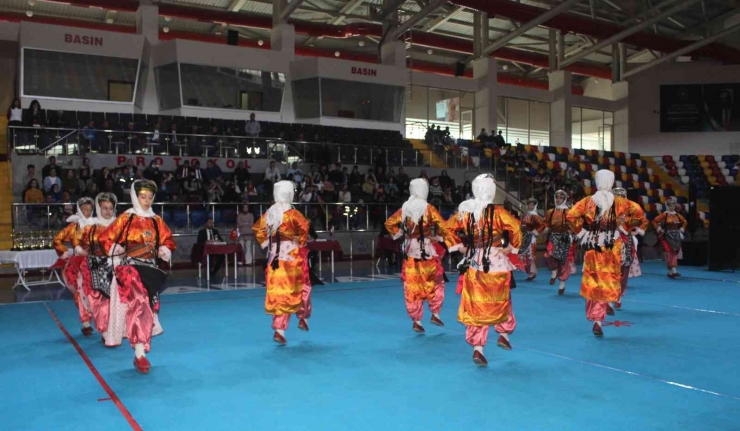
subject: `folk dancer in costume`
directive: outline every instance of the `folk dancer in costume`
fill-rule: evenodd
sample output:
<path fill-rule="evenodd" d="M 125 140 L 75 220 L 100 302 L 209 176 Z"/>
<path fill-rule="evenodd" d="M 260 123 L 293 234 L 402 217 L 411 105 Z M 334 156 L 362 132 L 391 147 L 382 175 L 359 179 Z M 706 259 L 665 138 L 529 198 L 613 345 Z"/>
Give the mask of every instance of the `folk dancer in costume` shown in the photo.
<path fill-rule="evenodd" d="M 422 323 L 424 301 L 428 302 L 432 316 L 430 322 L 438 326 L 444 326 L 440 314 L 444 299 L 445 280 L 441 257 L 444 253 L 443 248 L 436 245 L 438 241 L 437 236 L 450 237 L 445 227 L 445 221 L 436 208 L 427 203 L 429 185 L 425 179 L 419 178 L 411 181 L 409 188 L 410 196 L 401 209 L 397 211 L 386 220 L 385 227 L 393 239 L 404 237 L 405 241 L 402 247 L 403 254 L 402 277 L 406 310 L 413 323 L 412 328 L 415 332 L 425 333 Z M 435 235 L 431 232 L 435 228 Z"/>
<path fill-rule="evenodd" d="M 507 350 L 511 349 L 509 335 L 515 330 L 516 324 L 510 293 L 510 283 L 511 273 L 516 267 L 508 256 L 519 252 L 519 247 L 523 247 L 521 227 L 519 221 L 501 206 L 494 206 L 493 202 L 496 190 L 494 179 L 490 174 L 481 174 L 472 182 L 472 190 L 474 197 L 461 203 L 456 214 L 447 221 L 446 227 L 449 232 L 463 232 L 462 238 L 455 236 L 447 244 L 450 252 L 461 250 L 465 257 L 458 266 L 461 274 L 458 280 L 457 294 L 462 294 L 457 319 L 466 326 L 466 341 L 474 347 L 473 360 L 476 364 L 483 366 L 488 365 L 482 349 L 486 345 L 490 326 L 494 325 L 494 329 L 499 333 L 498 346 Z M 509 243 L 506 248 L 502 248 L 504 231 L 509 233 Z"/>
<path fill-rule="evenodd" d="M 673 198 L 666 202 L 667 210 L 653 219 L 652 223 L 658 234 L 662 245 L 668 270 L 668 277 L 674 279 L 682 276 L 677 272 L 678 260 L 681 256 L 682 248 L 682 242 L 684 238 L 684 232 L 687 226 L 687 220 L 675 211 L 678 202 Z"/>
<path fill-rule="evenodd" d="M 533 281 L 537 275 L 536 258 L 536 237 L 544 230 L 545 226 L 537 211 L 537 201 L 534 197 L 527 200 L 528 212 L 523 216 L 521 222 L 522 236 L 521 259 L 525 266 L 525 269 L 528 274 L 528 278 L 524 281 Z"/>
<path fill-rule="evenodd" d="M 77 212 L 67 219 L 68 225 L 56 235 L 53 241 L 54 247 L 61 259 L 66 261 L 64 268 L 62 272 L 64 282 L 74 296 L 74 300 L 78 309 L 83 335 L 87 337 L 92 335 L 93 331 L 91 324 L 92 316 L 88 306 L 82 298 L 81 293 L 78 289 L 78 275 L 80 271 L 80 266 L 85 260 L 84 256 L 75 255 L 75 250 L 80 243 L 83 231 L 93 220 L 94 201 L 89 198 L 82 198 L 77 201 Z M 63 243 L 71 243 L 72 248 L 68 249 Z"/>
<path fill-rule="evenodd" d="M 571 274 L 575 273 L 575 252 L 576 248 L 570 226 L 567 222 L 566 216 L 569 209 L 567 202 L 568 196 L 566 192 L 562 190 L 555 191 L 555 199 L 556 207 L 547 211 L 544 219 L 544 223 L 548 231 L 546 252 L 545 254 L 547 265 L 551 272 L 550 285 L 554 285 L 556 280 L 560 279 L 558 295 L 562 295 L 565 290 L 565 284 Z"/>
<path fill-rule="evenodd" d="M 287 343 L 285 336 L 291 314 L 296 314 L 299 319 L 298 328 L 304 331 L 309 331 L 307 321 L 313 311 L 310 296 L 312 287 L 309 276 L 307 242 L 309 231 L 309 222 L 298 210 L 294 209 L 291 203 L 294 197 L 294 186 L 292 181 L 277 181 L 273 187 L 274 204 L 258 220 L 252 227 L 257 241 L 263 249 L 267 249 L 266 288 L 265 312 L 273 316 L 272 328 L 275 332 L 272 339 L 277 343 L 283 345 Z"/>
<path fill-rule="evenodd" d="M 586 299 L 586 318 L 594 323 L 592 331 L 597 338 L 603 336 L 602 323 L 610 307 L 608 303 L 619 300 L 621 288 L 622 258 L 623 241 L 619 231 L 620 219 L 627 216 L 631 206 L 627 199 L 614 196 L 611 191 L 614 183 L 614 173 L 607 170 L 601 170 L 596 173 L 595 180 L 597 191 L 594 195 L 581 200 L 567 213 L 567 220 L 582 246 L 586 249 L 580 295 Z"/>
<path fill-rule="evenodd" d="M 613 305 L 615 309 L 622 309 L 621 299 L 624 295 L 627 289 L 628 278 L 641 276 L 641 271 L 637 252 L 638 242 L 637 235 L 644 235 L 649 223 L 641 207 L 636 203 L 628 200 L 631 207 L 625 216 L 620 219 L 620 224 L 619 231 L 624 243 L 621 279 L 620 298 Z M 614 188 L 612 192 L 617 197 L 627 198 L 627 191 L 623 188 Z"/>
<path fill-rule="evenodd" d="M 131 187 L 131 200 L 133 207 L 117 217 L 98 237 L 100 244 L 107 255 L 112 257 L 114 278 L 112 276 L 111 294 L 116 291 L 121 301 L 126 304 L 126 331 L 129 341 L 135 352 L 134 367 L 141 373 L 148 373 L 151 365 L 146 356 L 151 346 L 151 338 L 153 334 L 162 332 L 158 317 L 160 306 L 159 294 L 163 290 L 167 275 L 159 266 L 161 261 L 170 262 L 172 253 L 177 248 L 170 230 L 164 221 L 151 210 L 152 203 L 157 190 L 156 184 L 148 180 L 135 180 Z M 116 338 L 116 334 L 110 334 L 111 340 L 105 342 L 112 343 Z"/>

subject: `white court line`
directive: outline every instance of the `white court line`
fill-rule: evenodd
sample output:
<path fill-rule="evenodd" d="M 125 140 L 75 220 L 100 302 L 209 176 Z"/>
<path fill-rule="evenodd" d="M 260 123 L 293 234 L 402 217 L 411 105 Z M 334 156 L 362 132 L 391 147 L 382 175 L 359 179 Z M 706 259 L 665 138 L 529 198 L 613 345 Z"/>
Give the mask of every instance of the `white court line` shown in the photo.
<path fill-rule="evenodd" d="M 733 316 L 736 317 L 740 317 L 740 313 L 735 313 L 720 311 L 697 308 L 688 307 L 666 304 L 662 304 L 644 301 L 635 300 L 631 299 L 623 299 L 623 302 L 628 302 L 645 304 L 676 308 L 679 309 L 693 311 L 709 313 L 713 314 Z"/>
<path fill-rule="evenodd" d="M 592 362 L 577 359 L 566 356 L 515 345 L 516 348 L 537 353 L 568 360 L 583 364 L 589 365 L 595 367 L 605 369 L 651 380 L 674 386 L 699 392 L 711 395 L 724 397 L 740 401 L 740 397 L 732 395 L 717 392 L 689 385 L 684 384 L 663 379 L 639 373 Z"/>

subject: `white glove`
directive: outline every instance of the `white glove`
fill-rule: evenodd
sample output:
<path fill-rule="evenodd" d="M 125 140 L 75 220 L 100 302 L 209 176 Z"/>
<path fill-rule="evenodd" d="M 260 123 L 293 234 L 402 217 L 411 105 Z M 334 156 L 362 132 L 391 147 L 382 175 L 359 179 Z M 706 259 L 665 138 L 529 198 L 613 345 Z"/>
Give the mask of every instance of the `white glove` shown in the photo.
<path fill-rule="evenodd" d="M 532 245 L 536 244 L 537 240 L 537 236 L 535 234 L 532 238 L 531 243 Z"/>
<path fill-rule="evenodd" d="M 78 245 L 79 246 L 75 246 L 74 251 L 76 255 L 83 256 L 88 256 L 88 254 L 86 250 L 80 246 Z"/>
<path fill-rule="evenodd" d="M 65 260 L 66 260 L 73 256 L 73 250 L 68 249 L 68 250 L 64 252 L 60 258 L 60 259 Z"/>
<path fill-rule="evenodd" d="M 166 262 L 170 262 L 171 258 L 171 250 L 165 246 L 163 245 L 159 247 L 158 254 L 159 258 L 165 261 Z"/>
<path fill-rule="evenodd" d="M 684 235 L 683 230 L 681 230 L 680 235 L 681 240 L 684 240 Z"/>
<path fill-rule="evenodd" d="M 587 233 L 587 231 L 586 229 L 582 229 L 576 236 L 577 239 L 579 240 L 583 238 Z"/>

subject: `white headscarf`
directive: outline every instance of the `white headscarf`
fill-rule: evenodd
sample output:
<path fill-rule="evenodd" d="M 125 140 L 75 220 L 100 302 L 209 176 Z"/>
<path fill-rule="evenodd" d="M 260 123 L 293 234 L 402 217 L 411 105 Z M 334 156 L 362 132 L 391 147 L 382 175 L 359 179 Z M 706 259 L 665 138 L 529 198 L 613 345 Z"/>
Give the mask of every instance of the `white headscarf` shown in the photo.
<path fill-rule="evenodd" d="M 426 180 L 422 178 L 418 178 L 411 181 L 409 188 L 410 196 L 408 200 L 402 205 L 402 219 L 405 223 L 406 217 L 410 218 L 415 226 L 425 213 L 428 205 L 427 201 L 429 186 Z"/>
<path fill-rule="evenodd" d="M 665 213 L 672 215 L 676 214 L 675 207 L 675 205 L 672 211 L 669 206 L 669 204 L 674 203 L 672 204 L 677 205 L 677 200 L 673 199 L 675 198 L 671 198 L 666 201 L 666 208 Z"/>
<path fill-rule="evenodd" d="M 534 201 L 534 208 L 530 211 L 528 211 L 528 215 L 538 215 L 537 209 L 538 207 L 538 203 L 535 199 Z M 527 206 L 531 201 L 532 200 L 527 200 Z"/>
<path fill-rule="evenodd" d="M 493 203 L 496 192 L 496 185 L 493 177 L 489 174 L 481 174 L 475 178 L 472 184 L 472 190 L 474 198 L 463 201 L 458 208 L 461 217 L 468 213 L 473 215 L 476 221 L 480 221 L 483 212 L 487 206 Z"/>
<path fill-rule="evenodd" d="M 608 170 L 599 170 L 595 176 L 595 182 L 597 189 L 597 191 L 591 198 L 600 210 L 600 214 L 603 215 L 611 208 L 614 202 L 614 196 L 611 191 L 615 181 L 615 177 L 614 173 Z M 600 215 L 597 219 L 601 218 Z"/>
<path fill-rule="evenodd" d="M 294 187 L 293 182 L 285 180 L 274 183 L 273 192 L 275 203 L 268 209 L 266 221 L 272 232 L 278 230 L 283 221 L 283 213 L 293 208 L 292 203 L 294 195 Z"/>
<path fill-rule="evenodd" d="M 568 205 L 567 204 L 568 200 L 568 196 L 567 193 L 561 190 L 557 190 L 559 191 L 556 191 L 555 196 L 557 199 L 557 196 L 561 194 L 564 195 L 564 200 L 562 204 L 558 205 L 556 203 L 556 209 L 569 209 Z"/>
<path fill-rule="evenodd" d="M 117 205 L 117 199 L 113 193 L 102 192 L 97 195 L 95 200 L 95 204 L 96 212 L 97 216 L 94 218 L 95 222 L 94 224 L 97 224 L 108 227 L 116 218 L 116 214 L 115 210 Z M 100 202 L 101 198 L 105 198 L 112 203 L 113 207 L 113 216 L 109 219 L 103 218 L 101 213 Z"/>
<path fill-rule="evenodd" d="M 95 218 L 93 217 L 86 218 L 81 210 L 81 206 L 87 204 L 94 206 L 93 200 L 89 198 L 82 198 L 77 201 L 76 206 L 77 210 L 76 214 L 70 216 L 65 220 L 69 223 L 77 223 L 82 230 L 89 225 L 95 224 Z"/>
<path fill-rule="evenodd" d="M 135 214 L 138 216 L 148 218 L 152 218 L 156 216 L 151 207 L 145 211 L 141 206 L 138 200 L 136 189 L 136 184 L 142 182 L 146 180 L 137 180 L 133 182 L 130 188 L 130 194 L 131 200 L 133 207 L 124 213 L 131 214 Z"/>

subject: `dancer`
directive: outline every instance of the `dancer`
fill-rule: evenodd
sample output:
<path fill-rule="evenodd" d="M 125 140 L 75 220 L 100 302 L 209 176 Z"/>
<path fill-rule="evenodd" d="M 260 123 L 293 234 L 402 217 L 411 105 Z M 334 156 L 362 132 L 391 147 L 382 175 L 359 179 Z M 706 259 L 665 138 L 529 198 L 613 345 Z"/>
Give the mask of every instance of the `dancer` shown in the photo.
<path fill-rule="evenodd" d="M 412 329 L 416 332 L 424 334 L 425 330 L 422 324 L 424 302 L 427 301 L 432 315 L 430 322 L 438 326 L 444 326 L 439 314 L 444 301 L 444 272 L 441 259 L 443 248 L 435 245 L 439 240 L 432 237 L 432 228 L 436 230 L 436 235 L 446 239 L 451 238 L 445 227 L 445 221 L 434 206 L 427 204 L 429 185 L 425 179 L 419 178 L 411 181 L 409 188 L 410 196 L 401 208 L 386 220 L 385 227 L 393 239 L 404 237 L 402 275 L 406 310 L 413 322 Z"/>
<path fill-rule="evenodd" d="M 528 212 L 523 217 L 521 223 L 521 227 L 523 235 L 522 240 L 521 257 L 529 277 L 524 281 L 533 281 L 537 275 L 536 258 L 537 260 L 536 249 L 536 237 L 544 230 L 545 226 L 537 211 L 537 201 L 534 197 L 527 200 Z"/>
<path fill-rule="evenodd" d="M 594 195 L 580 200 L 567 214 L 567 220 L 582 245 L 587 250 L 584 257 L 584 267 L 580 293 L 586 300 L 586 318 L 594 323 L 592 331 L 597 338 L 603 336 L 602 323 L 610 307 L 607 303 L 619 300 L 621 285 L 621 272 L 623 241 L 619 233 L 619 219 L 626 218 L 631 206 L 627 199 L 613 196 L 611 189 L 614 183 L 614 173 L 607 170 L 601 170 L 596 173 L 595 180 L 597 191 Z"/>
<path fill-rule="evenodd" d="M 507 255 L 518 253 L 519 247 L 523 246 L 520 222 L 502 207 L 493 205 L 496 189 L 493 177 L 489 174 L 482 174 L 475 178 L 472 185 L 473 198 L 461 203 L 456 214 L 447 221 L 446 227 L 449 232 L 463 232 L 463 240 L 454 235 L 447 243 L 450 252 L 461 250 L 465 256 L 458 266 L 461 274 L 458 280 L 457 292 L 462 294 L 458 315 L 458 320 L 466 326 L 466 341 L 474 347 L 473 361 L 480 366 L 488 365 L 482 350 L 486 344 L 490 325 L 495 325 L 494 329 L 499 333 L 498 346 L 507 350 L 511 349 L 509 335 L 514 331 L 516 324 L 510 294 L 510 284 L 511 272 L 516 268 Z M 505 232 L 509 232 L 509 243 L 506 248 L 502 248 L 502 237 Z"/>
<path fill-rule="evenodd" d="M 570 226 L 568 225 L 566 216 L 569 209 L 567 202 L 568 196 L 566 192 L 558 189 L 555 193 L 555 199 L 556 207 L 547 211 L 545 218 L 545 224 L 548 230 L 547 239 L 547 248 L 545 254 L 547 265 L 551 272 L 550 285 L 554 285 L 556 280 L 560 279 L 558 295 L 563 295 L 565 288 L 565 284 L 571 274 L 575 272 L 575 245 L 572 239 L 572 234 Z"/>
<path fill-rule="evenodd" d="M 312 307 L 310 296 L 312 286 L 310 282 L 306 244 L 309 231 L 309 221 L 291 205 L 294 197 L 294 186 L 292 181 L 277 181 L 273 187 L 274 204 L 258 220 L 253 226 L 256 241 L 263 249 L 267 249 L 267 267 L 265 272 L 266 288 L 265 313 L 273 315 L 272 327 L 275 331 L 273 341 L 284 346 L 287 342 L 285 336 L 291 314 L 296 314 L 299 319 L 298 328 L 304 331 L 309 331 L 307 320 L 311 315 Z"/>
<path fill-rule="evenodd" d="M 113 258 L 113 272 L 111 292 L 117 292 L 121 301 L 127 305 L 126 322 L 128 339 L 135 352 L 134 365 L 137 371 L 145 374 L 149 372 L 151 365 L 146 356 L 150 349 L 153 332 L 161 333 L 158 315 L 160 307 L 159 296 L 168 274 L 159 268 L 161 261 L 170 262 L 172 253 L 177 248 L 170 230 L 164 221 L 152 211 L 151 206 L 157 190 L 156 184 L 149 180 L 135 180 L 131 187 L 131 200 L 133 207 L 117 217 L 99 236 L 98 240 L 106 254 Z M 111 334 L 112 339 L 106 343 L 113 343 L 116 339 L 116 334 Z"/>
<path fill-rule="evenodd" d="M 75 250 L 79 245 L 82 238 L 83 231 L 93 220 L 92 216 L 94 203 L 92 199 L 88 198 L 82 198 L 77 201 L 77 213 L 67 218 L 68 225 L 56 235 L 53 241 L 54 247 L 61 259 L 66 261 L 62 273 L 65 284 L 72 293 L 74 298 L 74 302 L 78 309 L 79 317 L 82 327 L 81 331 L 84 336 L 88 337 L 92 335 L 93 331 L 91 324 L 92 317 L 88 308 L 81 298 L 77 283 L 80 266 L 85 260 L 84 256 L 75 255 Z M 66 242 L 70 243 L 73 247 L 69 250 L 64 244 Z"/>
<path fill-rule="evenodd" d="M 677 272 L 678 260 L 682 253 L 682 242 L 684 238 L 684 232 L 687 226 L 687 220 L 675 211 L 677 204 L 676 198 L 671 198 L 666 202 L 667 210 L 656 217 L 652 223 L 660 238 L 668 270 L 667 276 L 672 279 L 680 277 L 680 273 Z"/>
<path fill-rule="evenodd" d="M 613 304 L 613 309 L 622 309 L 621 299 L 624 295 L 627 289 L 628 278 L 641 276 L 641 271 L 637 252 L 638 242 L 637 235 L 644 235 L 647 227 L 649 223 L 642 208 L 636 203 L 629 200 L 630 208 L 627 213 L 620 221 L 619 231 L 624 243 L 621 278 L 620 299 Z M 615 196 L 620 197 L 627 198 L 627 191 L 623 188 L 614 188 L 612 191 Z"/>

